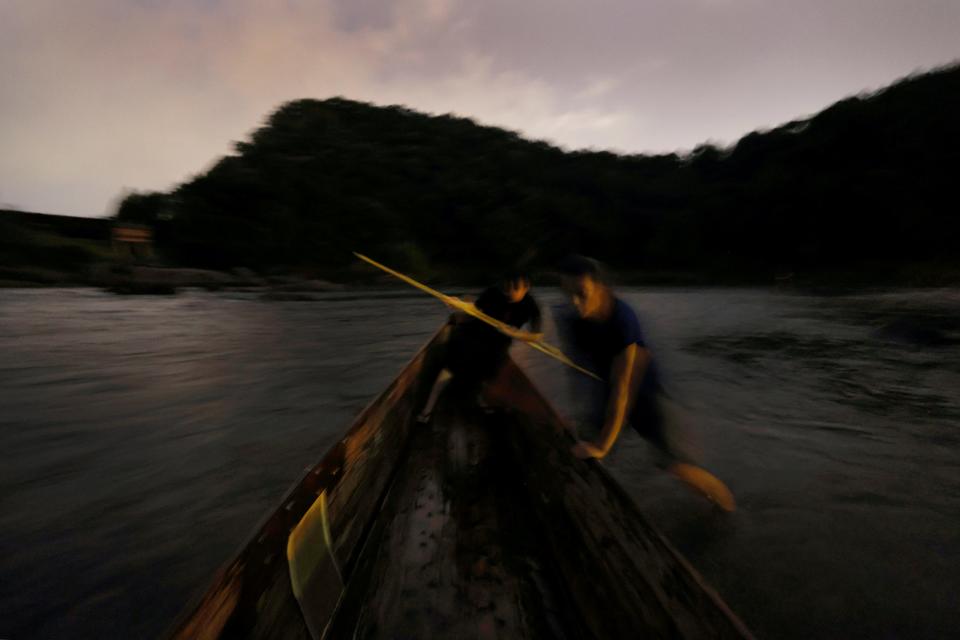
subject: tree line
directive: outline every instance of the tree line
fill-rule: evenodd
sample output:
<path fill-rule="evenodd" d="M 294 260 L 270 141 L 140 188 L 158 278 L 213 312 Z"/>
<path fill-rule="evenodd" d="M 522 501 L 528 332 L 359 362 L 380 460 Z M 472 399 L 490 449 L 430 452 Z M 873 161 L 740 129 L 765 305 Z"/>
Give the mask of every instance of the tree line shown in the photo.
<path fill-rule="evenodd" d="M 960 67 L 952 66 L 906 78 L 879 92 L 849 97 L 813 116 L 749 134 L 727 148 L 704 144 L 684 154 L 628 155 L 594 151 L 569 151 L 461 117 L 423 114 L 401 106 L 383 107 L 342 98 L 293 100 L 277 109 L 260 129 L 210 169 L 166 193 L 132 193 L 122 200 L 116 218 L 153 225 L 160 251 L 173 263 L 206 267 L 336 269 L 351 264 L 354 249 L 418 273 L 503 268 L 519 263 L 546 264 L 571 250 L 592 255 L 624 269 L 739 274 L 761 278 L 794 271 L 883 270 L 916 263 L 956 265 L 960 233 L 955 174 L 960 162 Z"/>

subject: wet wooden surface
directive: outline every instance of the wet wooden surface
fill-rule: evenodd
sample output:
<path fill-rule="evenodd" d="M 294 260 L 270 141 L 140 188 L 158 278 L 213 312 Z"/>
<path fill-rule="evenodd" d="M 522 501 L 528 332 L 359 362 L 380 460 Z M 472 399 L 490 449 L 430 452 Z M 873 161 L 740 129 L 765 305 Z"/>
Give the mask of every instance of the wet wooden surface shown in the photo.
<path fill-rule="evenodd" d="M 384 526 L 367 542 L 357 576 L 349 587 L 343 608 L 328 637 L 383 638 L 589 638 L 541 543 L 542 532 L 525 503 L 525 492 L 516 488 L 523 474 L 513 463 L 505 432 L 513 427 L 512 417 L 501 412 L 485 414 L 468 399 L 460 402 L 452 389 L 435 411 L 433 422 L 414 431 L 409 455 L 380 516 Z"/>

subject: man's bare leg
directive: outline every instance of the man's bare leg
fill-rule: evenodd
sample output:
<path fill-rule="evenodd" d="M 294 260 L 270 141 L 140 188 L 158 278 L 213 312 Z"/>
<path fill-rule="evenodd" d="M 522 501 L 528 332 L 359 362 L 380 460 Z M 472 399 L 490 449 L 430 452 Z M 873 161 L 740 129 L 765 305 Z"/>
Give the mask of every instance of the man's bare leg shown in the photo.
<path fill-rule="evenodd" d="M 437 376 L 426 404 L 423 409 L 416 418 L 417 422 L 424 423 L 429 422 L 433 410 L 442 392 L 449 383 L 453 376 L 452 372 L 444 367 Z"/>

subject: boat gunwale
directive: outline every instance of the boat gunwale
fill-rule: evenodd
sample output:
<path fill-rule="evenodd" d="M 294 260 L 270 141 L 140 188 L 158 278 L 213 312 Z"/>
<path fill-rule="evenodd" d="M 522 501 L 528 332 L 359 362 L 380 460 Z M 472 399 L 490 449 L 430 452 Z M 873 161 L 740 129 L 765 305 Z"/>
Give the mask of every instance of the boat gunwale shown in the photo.
<path fill-rule="evenodd" d="M 630 494 L 603 464 L 600 460 L 591 458 L 582 461 L 598 476 L 606 489 L 610 490 L 625 507 L 631 517 L 643 523 L 676 563 L 693 581 L 720 613 L 745 640 L 755 640 L 754 636 L 744 622 L 730 608 L 720 595 L 652 522 L 648 519 Z M 508 375 L 514 376 L 527 386 L 540 401 L 540 408 L 549 425 L 562 434 L 570 445 L 574 444 L 578 439 L 575 429 L 564 420 L 531 379 L 516 362 L 510 359 L 498 377 L 498 381 L 502 383 L 501 377 Z M 527 413 L 529 419 L 534 422 L 534 416 Z"/>
<path fill-rule="evenodd" d="M 289 511 L 288 506 L 297 498 L 312 475 L 317 475 L 332 462 L 339 462 L 338 457 L 339 450 L 354 433 L 363 427 L 369 417 L 393 392 L 406 371 L 444 341 L 451 323 L 449 319 L 430 337 L 400 369 L 388 385 L 365 406 L 335 442 L 328 447 L 318 463 L 305 468 L 304 473 L 288 487 L 276 508 L 269 511 L 260 519 L 241 545 L 215 571 L 203 587 L 192 594 L 178 614 L 160 637 L 172 639 L 179 638 L 209 599 L 225 590 L 231 581 L 230 574 L 237 567 L 242 578 L 247 558 L 254 550 L 276 536 L 269 533 L 268 527 L 278 515 L 285 511 Z M 340 475 L 336 473 L 324 478 L 310 492 L 316 496 L 319 492 L 331 489 L 339 483 Z M 362 546 L 362 536 L 350 554 L 350 560 L 347 565 L 355 564 L 355 556 Z M 285 547 L 287 537 L 283 537 L 281 546 Z M 389 492 L 390 484 L 386 485 L 383 493 Z M 384 496 L 378 496 L 378 504 Z M 304 513 L 311 505 L 305 505 Z"/>

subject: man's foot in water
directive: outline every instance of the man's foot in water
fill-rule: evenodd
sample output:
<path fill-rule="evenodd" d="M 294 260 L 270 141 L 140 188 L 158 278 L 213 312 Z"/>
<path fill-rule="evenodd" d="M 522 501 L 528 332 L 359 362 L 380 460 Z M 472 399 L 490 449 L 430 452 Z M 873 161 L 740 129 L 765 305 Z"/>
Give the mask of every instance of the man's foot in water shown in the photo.
<path fill-rule="evenodd" d="M 670 465 L 667 470 L 726 512 L 731 512 L 737 509 L 733 495 L 723 482 L 705 470 L 690 464 L 677 462 Z"/>

